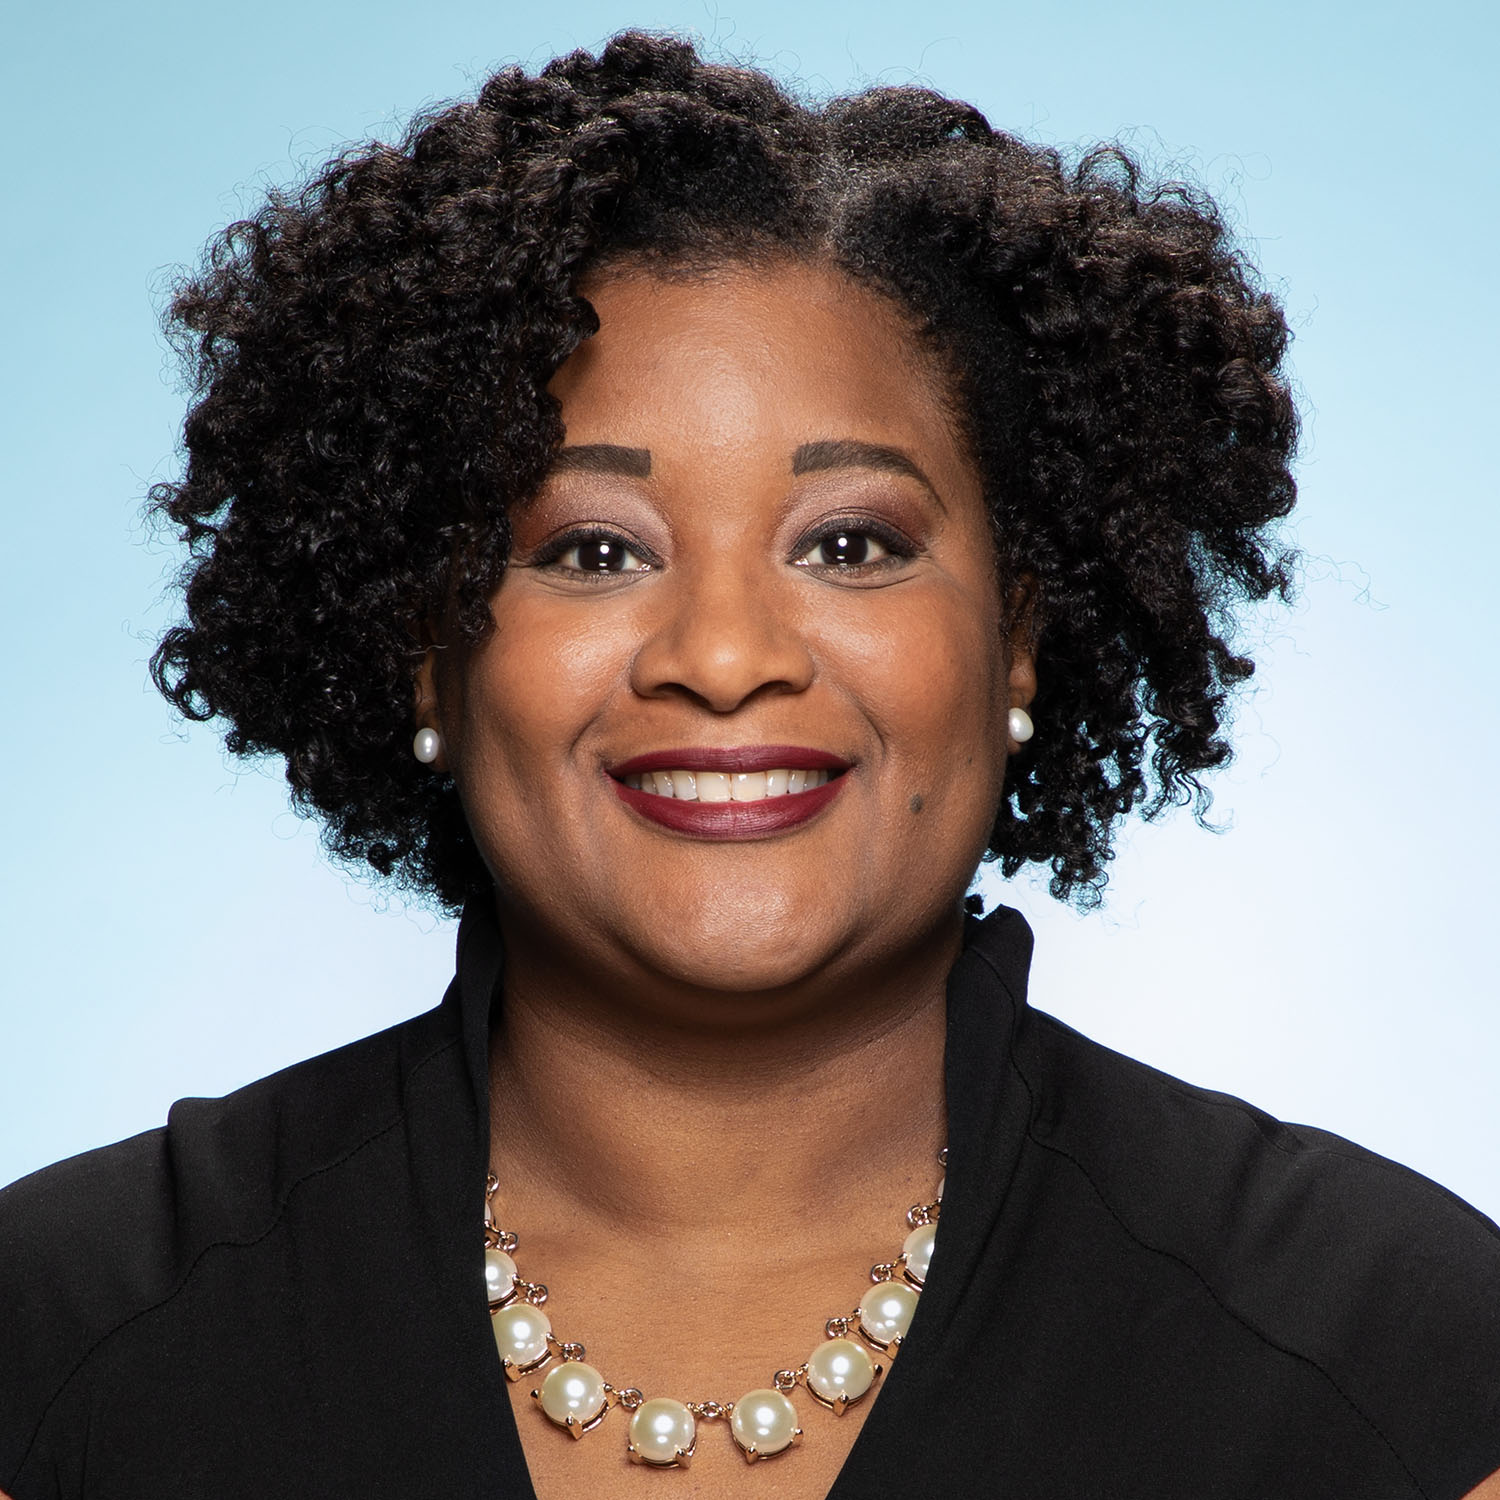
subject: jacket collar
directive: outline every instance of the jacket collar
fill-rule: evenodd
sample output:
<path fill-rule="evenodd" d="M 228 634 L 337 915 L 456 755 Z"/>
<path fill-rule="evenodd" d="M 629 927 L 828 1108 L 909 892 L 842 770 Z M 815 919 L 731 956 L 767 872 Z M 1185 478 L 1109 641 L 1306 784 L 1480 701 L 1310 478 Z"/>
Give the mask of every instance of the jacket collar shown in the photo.
<path fill-rule="evenodd" d="M 963 950 L 949 977 L 945 1084 L 950 1113 L 950 1152 L 956 1172 L 964 1172 L 959 1146 L 966 1135 L 989 1144 L 1001 1121 L 995 1115 L 1008 1104 L 994 1088 L 996 1076 L 1005 1066 L 1026 1009 L 1027 977 L 1034 943 L 1030 927 L 1018 911 L 1000 905 L 982 919 L 966 918 Z M 457 936 L 457 973 L 449 998 L 458 1008 L 465 1064 L 474 1095 L 479 1143 L 487 1161 L 489 1136 L 489 1041 L 495 1010 L 500 1005 L 505 953 L 491 898 L 471 899 L 464 909 Z M 962 1110 L 960 1119 L 952 1119 L 955 1104 Z"/>
<path fill-rule="evenodd" d="M 491 897 L 472 898 L 466 903 L 459 926 L 456 947 L 456 975 L 447 1000 L 457 1006 L 465 1066 L 474 1097 L 478 1143 L 484 1162 L 489 1163 L 489 1048 L 493 1017 L 500 1003 L 504 963 L 503 944 Z"/>

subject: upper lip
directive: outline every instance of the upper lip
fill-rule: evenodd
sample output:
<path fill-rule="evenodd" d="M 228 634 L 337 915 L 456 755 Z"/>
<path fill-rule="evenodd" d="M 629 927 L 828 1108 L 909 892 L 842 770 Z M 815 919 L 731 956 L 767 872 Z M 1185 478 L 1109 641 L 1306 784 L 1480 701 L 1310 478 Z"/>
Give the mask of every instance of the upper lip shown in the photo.
<path fill-rule="evenodd" d="M 806 747 L 782 745 L 756 745 L 737 747 L 687 747 L 648 752 L 608 766 L 608 773 L 616 778 L 660 770 L 676 770 L 734 772 L 757 772 L 775 769 L 844 771 L 849 769 L 850 761 L 828 752 Z"/>

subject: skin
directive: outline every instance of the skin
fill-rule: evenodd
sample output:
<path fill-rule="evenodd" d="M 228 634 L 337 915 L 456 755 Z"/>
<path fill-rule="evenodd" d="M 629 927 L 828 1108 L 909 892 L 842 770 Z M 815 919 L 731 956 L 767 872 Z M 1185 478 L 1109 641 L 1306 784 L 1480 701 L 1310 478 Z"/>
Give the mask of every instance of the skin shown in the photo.
<path fill-rule="evenodd" d="M 810 1353 L 828 1316 L 856 1305 L 868 1265 L 899 1250 L 905 1208 L 933 1197 L 945 1135 L 942 1080 L 944 979 L 961 942 L 961 901 L 994 820 L 1008 749 L 1005 714 L 1036 691 L 1030 645 L 1012 638 L 976 469 L 949 417 L 944 387 L 897 310 L 834 270 L 794 264 L 672 278 L 618 272 L 586 288 L 602 326 L 554 378 L 570 450 L 604 444 L 649 450 L 650 473 L 599 472 L 567 458 L 514 518 L 514 560 L 492 602 L 496 630 L 477 646 L 437 645 L 419 681 L 417 722 L 435 727 L 491 873 L 508 956 L 504 1019 L 492 1042 L 493 1167 L 503 1183 L 501 1221 L 521 1233 L 521 1268 L 549 1282 L 557 1331 L 583 1340 L 607 1379 L 682 1398 L 730 1400 Z M 665 830 L 625 807 L 604 769 L 648 750 L 790 743 L 831 752 L 851 763 L 838 798 L 807 824 L 750 842 L 713 842 Z M 816 1410 L 795 1462 L 743 1466 L 723 1432 L 702 1430 L 699 1461 L 674 1484 L 685 1491 L 825 1495 L 872 1401 L 841 1420 Z M 516 1413 L 539 1494 L 639 1494 L 660 1478 L 625 1462 L 622 1420 L 603 1441 L 568 1444 L 531 1410 Z M 798 448 L 836 440 L 899 451 L 922 476 L 859 464 L 793 473 Z M 583 526 L 605 531 L 631 553 L 624 573 L 587 577 L 553 543 Z M 901 540 L 854 569 L 831 564 L 818 539 L 838 524 Z"/>
<path fill-rule="evenodd" d="M 831 272 L 787 268 L 773 275 L 723 271 L 710 282 L 620 278 L 592 291 L 604 327 L 554 378 L 572 451 L 612 443 L 651 453 L 649 478 L 562 470 L 515 516 L 514 562 L 492 604 L 497 629 L 479 651 L 448 651 L 439 661 L 439 723 L 470 822 L 493 873 L 514 965 L 546 964 L 545 986 L 568 983 L 617 1030 L 624 1001 L 636 1026 L 671 1008 L 671 1022 L 701 1035 L 791 1021 L 827 1004 L 840 966 L 867 968 L 943 934 L 942 968 L 955 941 L 956 903 L 985 844 L 1003 779 L 1006 709 L 1032 696 L 1031 657 L 1010 658 L 978 477 L 945 416 L 940 387 L 915 358 L 906 328 L 884 302 Z M 600 770 L 646 749 L 769 742 L 826 748 L 856 763 L 834 813 L 794 836 L 734 846 L 670 836 L 622 810 Z M 847 570 L 797 564 L 820 523 L 859 516 L 897 529 L 920 555 Z M 546 560 L 548 540 L 583 525 L 603 526 L 652 564 L 601 579 Z M 855 466 L 793 476 L 798 446 L 831 438 L 858 440 L 906 452 L 930 481 Z M 941 850 L 934 875 L 913 903 L 910 868 L 933 858 Z M 605 1004 L 594 994 L 603 964 L 616 982 Z"/>

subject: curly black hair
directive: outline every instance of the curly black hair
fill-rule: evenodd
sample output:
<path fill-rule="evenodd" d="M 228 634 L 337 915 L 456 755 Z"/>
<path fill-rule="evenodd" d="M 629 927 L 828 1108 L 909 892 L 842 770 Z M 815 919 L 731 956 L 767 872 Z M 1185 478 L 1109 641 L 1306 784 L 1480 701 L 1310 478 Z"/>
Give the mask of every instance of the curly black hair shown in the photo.
<path fill-rule="evenodd" d="M 563 435 L 549 377 L 598 325 L 579 278 L 615 261 L 683 266 L 795 256 L 833 265 L 896 302 L 943 362 L 992 512 L 1003 577 L 1035 580 L 1042 685 L 1033 710 L 1043 730 L 1012 766 L 989 846 L 1008 876 L 1030 861 L 1050 863 L 1054 896 L 1096 900 L 1121 816 L 1208 800 L 1199 775 L 1230 758 L 1224 731 L 1232 689 L 1254 669 L 1231 645 L 1236 607 L 1290 591 L 1293 564 L 1274 527 L 1294 503 L 1295 409 L 1280 370 L 1289 335 L 1282 314 L 1233 245 L 1214 203 L 1180 183 L 1151 187 L 1121 149 L 1097 148 L 1075 163 L 993 129 L 977 109 L 918 87 L 878 88 L 813 107 L 754 69 L 706 64 L 685 40 L 627 31 L 601 50 L 493 75 L 476 98 L 417 119 L 399 147 L 376 143 L 338 157 L 295 196 L 278 195 L 215 240 L 201 269 L 178 286 L 167 317 L 195 379 L 182 481 L 153 487 L 151 501 L 186 541 L 185 622 L 166 633 L 151 663 L 157 685 L 188 719 L 224 718 L 232 753 L 284 755 L 295 805 L 322 816 L 328 848 L 455 908 L 488 882 L 452 783 L 412 759 L 413 677 L 423 655 L 413 624 L 455 606 L 466 637 L 480 638 L 508 555 L 507 509 L 539 484 Z"/>

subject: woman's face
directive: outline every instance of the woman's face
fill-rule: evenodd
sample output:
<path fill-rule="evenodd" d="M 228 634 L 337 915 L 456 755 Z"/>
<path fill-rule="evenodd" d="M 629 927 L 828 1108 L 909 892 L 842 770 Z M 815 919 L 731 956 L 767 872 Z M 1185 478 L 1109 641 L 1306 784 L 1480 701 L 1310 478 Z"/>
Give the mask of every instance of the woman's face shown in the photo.
<path fill-rule="evenodd" d="M 896 310 L 834 270 L 792 264 L 672 278 L 616 272 L 587 287 L 601 325 L 552 380 L 566 429 L 565 448 L 538 494 L 514 513 L 513 560 L 492 601 L 495 629 L 481 645 L 436 652 L 436 692 L 421 721 L 436 724 L 511 935 L 573 955 L 593 969 L 737 992 L 777 988 L 826 969 L 877 961 L 952 924 L 1001 799 L 1008 709 L 1032 696 L 1031 655 L 1009 641 L 979 477 L 943 407 L 943 392 Z"/>

